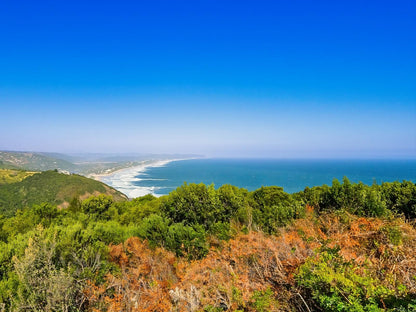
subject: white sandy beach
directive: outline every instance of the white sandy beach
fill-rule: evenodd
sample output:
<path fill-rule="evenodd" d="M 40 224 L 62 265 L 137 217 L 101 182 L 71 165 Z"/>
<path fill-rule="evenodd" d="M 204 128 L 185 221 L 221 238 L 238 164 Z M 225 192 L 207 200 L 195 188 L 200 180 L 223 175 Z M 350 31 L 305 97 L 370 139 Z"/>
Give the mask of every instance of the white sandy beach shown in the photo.
<path fill-rule="evenodd" d="M 90 175 L 91 178 L 95 179 L 104 183 L 114 188 L 128 196 L 130 198 L 134 198 L 150 194 L 157 196 L 154 192 L 158 189 L 155 187 L 142 187 L 136 186 L 133 182 L 141 180 L 136 176 L 147 170 L 147 168 L 154 167 L 161 167 L 171 162 L 176 161 L 185 160 L 183 159 L 172 159 L 168 160 L 149 160 L 143 161 L 140 165 L 132 167 L 122 169 L 106 174 L 100 174 Z"/>

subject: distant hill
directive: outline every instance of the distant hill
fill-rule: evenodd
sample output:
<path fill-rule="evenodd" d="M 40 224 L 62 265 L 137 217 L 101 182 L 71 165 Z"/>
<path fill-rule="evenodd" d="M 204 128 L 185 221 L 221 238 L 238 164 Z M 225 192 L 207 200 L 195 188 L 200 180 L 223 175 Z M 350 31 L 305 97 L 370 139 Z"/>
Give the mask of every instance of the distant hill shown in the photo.
<path fill-rule="evenodd" d="M 18 209 L 46 202 L 57 205 L 61 208 L 65 208 L 69 206 L 69 202 L 75 197 L 84 199 L 92 195 L 106 194 L 113 196 L 115 201 L 119 201 L 128 200 L 125 195 L 101 182 L 78 175 L 74 174 L 65 174 L 54 171 L 46 171 L 31 175 L 18 182 L 0 185 L 0 213 L 6 215 L 10 216 Z"/>
<path fill-rule="evenodd" d="M 37 171 L 57 170 L 69 173 L 76 173 L 88 176 L 95 174 L 101 174 L 138 165 L 146 161 L 174 159 L 191 158 L 197 157 L 196 155 L 160 154 L 95 154 L 71 154 L 69 155 L 57 153 L 33 152 L 7 151 L 0 151 L 0 169 L 19 169 Z"/>
<path fill-rule="evenodd" d="M 77 167 L 72 163 L 66 160 L 52 157 L 41 153 L 25 152 L 14 152 L 0 151 L 0 168 L 16 168 L 28 170 L 41 171 L 52 170 L 56 169 L 68 171 L 73 171 Z"/>
<path fill-rule="evenodd" d="M 19 169 L 19 168 L 9 163 L 4 163 L 1 159 L 0 162 L 0 169 Z"/>

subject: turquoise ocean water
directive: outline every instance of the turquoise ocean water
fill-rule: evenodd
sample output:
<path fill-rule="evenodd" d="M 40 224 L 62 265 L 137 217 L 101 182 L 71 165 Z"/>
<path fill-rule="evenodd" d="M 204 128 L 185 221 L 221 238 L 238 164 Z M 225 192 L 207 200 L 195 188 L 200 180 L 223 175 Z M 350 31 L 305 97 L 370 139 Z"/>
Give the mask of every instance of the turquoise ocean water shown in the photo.
<path fill-rule="evenodd" d="M 174 161 L 162 167 L 150 167 L 138 175 L 133 183 L 137 187 L 152 188 L 155 195 L 165 195 L 185 183 L 197 183 L 214 184 L 216 188 L 224 184 L 230 184 L 247 189 L 251 191 L 263 186 L 277 185 L 283 187 L 286 192 L 293 193 L 303 190 L 307 186 L 311 187 L 326 184 L 331 185 L 334 178 L 341 180 L 345 175 L 353 182 L 361 181 L 366 184 L 396 181 L 409 180 L 416 182 L 416 160 L 286 160 L 242 159 L 191 159 L 193 160 Z"/>

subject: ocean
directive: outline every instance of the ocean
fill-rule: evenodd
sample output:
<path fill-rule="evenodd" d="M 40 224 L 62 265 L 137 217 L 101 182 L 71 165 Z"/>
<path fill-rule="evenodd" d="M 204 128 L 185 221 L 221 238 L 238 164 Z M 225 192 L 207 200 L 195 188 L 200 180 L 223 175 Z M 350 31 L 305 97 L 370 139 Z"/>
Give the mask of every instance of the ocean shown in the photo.
<path fill-rule="evenodd" d="M 122 181 L 132 192 L 124 191 L 130 198 L 150 193 L 158 196 L 165 195 L 185 183 L 197 183 L 214 184 L 216 188 L 226 184 L 230 184 L 247 189 L 251 191 L 261 187 L 275 185 L 283 187 L 286 192 L 291 193 L 300 191 L 307 187 L 319 186 L 324 184 L 331 185 L 334 178 L 341 181 L 345 175 L 352 182 L 362 182 L 367 184 L 407 180 L 416 181 L 416 160 L 294 160 L 250 159 L 193 159 L 187 160 L 174 161 L 151 167 L 142 168 L 137 174 L 130 174 L 134 179 Z M 104 181 L 117 188 L 111 181 Z"/>

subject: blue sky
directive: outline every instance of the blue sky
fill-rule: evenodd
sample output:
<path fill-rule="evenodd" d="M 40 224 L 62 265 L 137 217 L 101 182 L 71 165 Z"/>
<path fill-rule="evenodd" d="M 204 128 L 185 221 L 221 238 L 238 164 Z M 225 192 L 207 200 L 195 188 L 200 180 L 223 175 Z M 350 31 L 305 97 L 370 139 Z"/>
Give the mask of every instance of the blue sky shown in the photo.
<path fill-rule="evenodd" d="M 229 157 L 332 157 L 377 158 L 416 157 L 416 1 L 110 1 L 5 1 L 0 2 L 0 149 L 67 152 L 174 153 L 191 153 Z"/>

